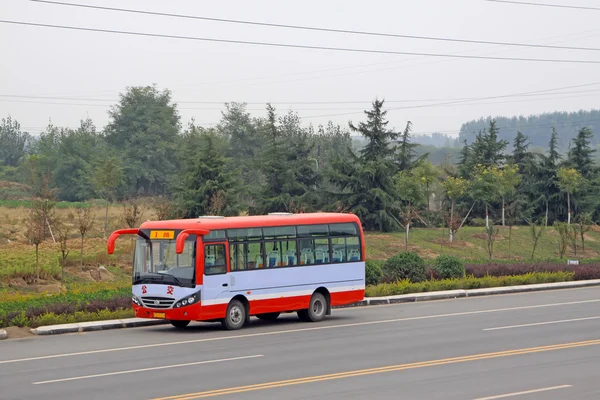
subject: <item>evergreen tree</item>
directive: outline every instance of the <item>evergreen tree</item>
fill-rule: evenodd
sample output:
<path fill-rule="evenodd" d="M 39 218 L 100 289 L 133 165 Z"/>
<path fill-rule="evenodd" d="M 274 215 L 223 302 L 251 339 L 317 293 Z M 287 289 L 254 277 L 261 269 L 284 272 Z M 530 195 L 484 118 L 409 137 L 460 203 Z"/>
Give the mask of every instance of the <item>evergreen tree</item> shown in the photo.
<path fill-rule="evenodd" d="M 363 135 L 367 139 L 367 144 L 357 157 L 351 150 L 348 157 L 336 157 L 329 172 L 329 179 L 342 191 L 337 193 L 338 202 L 337 209 L 352 212 L 358 216 L 367 230 L 392 231 L 402 226 L 398 219 L 402 212 L 398 199 L 399 198 L 393 177 L 398 171 L 393 159 L 394 155 L 393 140 L 398 137 L 398 133 L 385 129 L 388 123 L 385 119 L 386 112 L 382 111 L 383 101 L 374 101 L 372 110 L 366 111 L 367 121 L 359 123 L 358 128 L 350 123 L 350 129 Z"/>
<path fill-rule="evenodd" d="M 265 178 L 256 205 L 250 208 L 251 214 L 265 214 L 271 212 L 291 212 L 310 211 L 314 209 L 315 203 L 314 188 L 318 180 L 315 170 L 315 163 L 310 155 L 314 145 L 306 133 L 301 127 L 299 118 L 294 113 L 281 118 L 278 125 L 275 109 L 272 105 L 267 104 L 267 120 L 265 126 L 265 135 L 266 139 L 261 156 L 257 160 L 258 166 Z"/>
<path fill-rule="evenodd" d="M 224 150 L 217 145 L 218 138 L 214 131 L 199 131 L 192 126 L 191 131 L 185 139 L 187 146 L 187 150 L 184 158 L 182 179 L 176 190 L 176 196 L 180 217 L 185 218 L 196 218 L 202 215 L 220 215 L 229 216 L 238 214 L 238 207 L 236 201 L 236 191 L 239 186 L 237 176 L 239 171 L 227 169 L 227 165 L 230 160 L 225 157 Z"/>
<path fill-rule="evenodd" d="M 597 170 L 594 166 L 593 155 L 597 150 L 591 148 L 590 144 L 593 137 L 592 131 L 588 128 L 584 127 L 578 133 L 576 137 L 572 140 L 573 146 L 569 149 L 567 159 L 567 165 L 578 170 L 585 179 L 590 179 Z"/>
<path fill-rule="evenodd" d="M 400 171 L 407 171 L 412 169 L 421 162 L 428 157 L 429 153 L 421 154 L 419 157 L 414 149 L 414 148 L 420 145 L 416 143 L 411 143 L 410 132 L 412 125 L 409 120 L 405 129 L 401 135 L 400 143 L 398 147 L 397 166 Z"/>
<path fill-rule="evenodd" d="M 367 116 L 367 122 L 360 122 L 357 128 L 351 121 L 349 124 L 351 131 L 361 134 L 367 141 L 366 145 L 360 152 L 362 161 L 374 161 L 382 159 L 389 160 L 394 156 L 395 149 L 392 145 L 392 141 L 396 140 L 401 134 L 387 129 L 388 122 L 385 118 L 387 111 L 382 111 L 383 107 L 384 101 L 375 100 L 372 104 L 374 109 L 364 112 Z"/>
<path fill-rule="evenodd" d="M 518 131 L 513 143 L 514 148 L 511 157 L 509 157 L 511 163 L 516 164 L 522 171 L 524 166 L 531 158 L 532 154 L 528 151 L 529 145 L 528 137 Z"/>
<path fill-rule="evenodd" d="M 563 196 L 559 187 L 557 175 L 558 169 L 561 162 L 561 156 L 558 150 L 558 134 L 555 128 L 552 128 L 552 132 L 548 147 L 548 151 L 547 155 L 537 155 L 540 159 L 539 163 L 530 163 L 529 168 L 529 178 L 525 180 L 528 184 L 531 190 L 530 195 L 531 204 L 535 207 L 535 214 L 543 219 L 545 223 L 552 224 L 555 220 L 560 219 L 560 215 L 566 210 L 563 204 Z"/>
<path fill-rule="evenodd" d="M 591 147 L 591 141 L 593 137 L 592 131 L 589 128 L 585 127 L 580 129 L 577 135 L 572 141 L 572 145 L 568 152 L 565 166 L 573 168 L 579 172 L 584 180 L 589 183 L 579 189 L 579 193 L 572 198 L 572 203 L 575 213 L 591 211 L 599 206 L 597 200 L 600 191 L 595 183 L 598 178 L 598 169 L 595 165 L 593 157 L 596 150 Z"/>

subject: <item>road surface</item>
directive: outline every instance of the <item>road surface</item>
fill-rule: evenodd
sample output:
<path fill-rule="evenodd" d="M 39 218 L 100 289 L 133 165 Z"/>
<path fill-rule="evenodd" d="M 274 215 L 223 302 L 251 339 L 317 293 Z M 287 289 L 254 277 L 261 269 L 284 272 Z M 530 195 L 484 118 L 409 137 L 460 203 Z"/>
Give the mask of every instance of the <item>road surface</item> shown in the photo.
<path fill-rule="evenodd" d="M 504 399 L 514 400 L 557 399 L 600 399 L 600 381 L 598 373 L 600 362 L 600 288 L 579 289 L 336 310 L 326 321 L 316 324 L 299 322 L 294 314 L 285 315 L 273 322 L 253 321 L 250 327 L 234 332 L 222 331 L 219 324 L 192 324 L 182 332 L 170 326 L 159 326 L 0 341 L 0 396 L 1 400 L 54 399 L 154 399 L 187 400 L 203 398 L 236 399 L 349 399 L 382 398 L 463 400 Z"/>

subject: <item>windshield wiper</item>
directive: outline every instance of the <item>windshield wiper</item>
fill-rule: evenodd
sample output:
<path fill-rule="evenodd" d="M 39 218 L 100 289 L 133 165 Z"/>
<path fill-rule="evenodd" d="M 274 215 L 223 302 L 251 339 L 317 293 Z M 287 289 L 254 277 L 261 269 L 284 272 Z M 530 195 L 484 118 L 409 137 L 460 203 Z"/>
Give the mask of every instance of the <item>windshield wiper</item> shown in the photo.
<path fill-rule="evenodd" d="M 183 286 L 183 284 L 178 278 L 173 275 L 169 274 L 161 274 L 162 279 L 160 280 L 163 281 L 164 281 L 164 277 L 168 276 L 168 277 L 172 278 L 175 283 L 179 286 Z"/>

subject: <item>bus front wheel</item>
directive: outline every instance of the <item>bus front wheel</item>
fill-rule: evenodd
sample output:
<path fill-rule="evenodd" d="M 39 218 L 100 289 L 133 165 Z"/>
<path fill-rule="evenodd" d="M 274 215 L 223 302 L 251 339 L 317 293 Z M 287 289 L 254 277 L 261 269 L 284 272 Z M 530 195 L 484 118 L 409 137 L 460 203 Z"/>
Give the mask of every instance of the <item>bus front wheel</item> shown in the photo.
<path fill-rule="evenodd" d="M 298 315 L 301 320 L 307 322 L 316 322 L 320 321 L 324 319 L 327 311 L 327 301 L 324 295 L 318 292 L 317 292 L 312 295 L 309 305 L 309 308 L 298 311 Z"/>
<path fill-rule="evenodd" d="M 247 315 L 245 307 L 243 303 L 238 300 L 232 300 L 229 304 L 227 310 L 226 315 L 222 322 L 223 327 L 229 330 L 237 330 L 242 328 L 245 324 Z"/>

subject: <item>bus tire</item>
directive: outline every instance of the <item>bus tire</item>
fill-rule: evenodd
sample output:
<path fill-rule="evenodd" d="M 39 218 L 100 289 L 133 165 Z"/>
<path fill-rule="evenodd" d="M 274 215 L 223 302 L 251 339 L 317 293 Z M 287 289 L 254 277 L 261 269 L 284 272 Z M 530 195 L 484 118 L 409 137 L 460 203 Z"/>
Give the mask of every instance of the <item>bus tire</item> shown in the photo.
<path fill-rule="evenodd" d="M 274 313 L 269 313 L 257 314 L 256 316 L 257 318 L 262 320 L 271 321 L 275 320 L 279 317 L 280 313 L 278 312 L 272 312 Z"/>
<path fill-rule="evenodd" d="M 222 322 L 223 327 L 228 330 L 236 330 L 240 329 L 245 325 L 247 317 L 247 313 L 244 305 L 240 300 L 234 299 L 228 304 L 226 315 Z"/>
<path fill-rule="evenodd" d="M 300 319 L 305 322 L 317 322 L 323 320 L 325 317 L 328 307 L 327 301 L 324 295 L 316 291 L 312 296 L 309 304 L 309 308 L 301 310 L 297 313 Z"/>
<path fill-rule="evenodd" d="M 170 322 L 174 327 L 182 329 L 183 328 L 187 327 L 191 321 L 187 320 L 171 320 Z"/>

